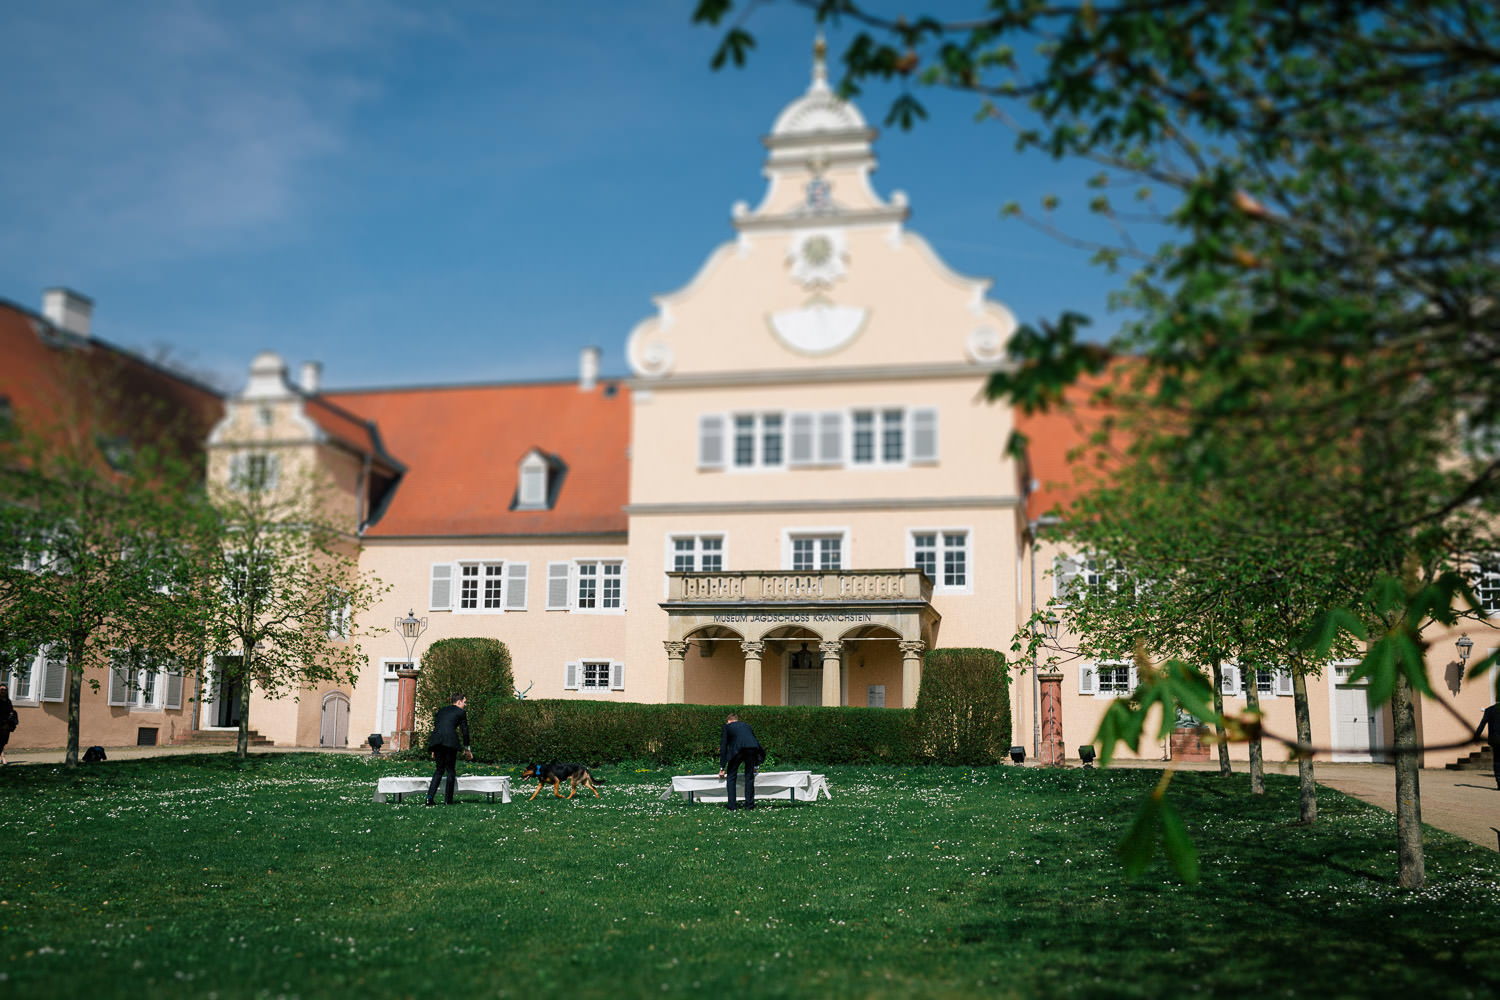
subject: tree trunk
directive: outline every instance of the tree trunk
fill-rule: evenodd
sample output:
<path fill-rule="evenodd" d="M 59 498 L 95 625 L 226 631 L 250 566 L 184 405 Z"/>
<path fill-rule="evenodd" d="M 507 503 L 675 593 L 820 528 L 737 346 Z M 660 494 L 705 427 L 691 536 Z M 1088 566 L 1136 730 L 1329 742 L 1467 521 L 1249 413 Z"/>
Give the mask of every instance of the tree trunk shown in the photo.
<path fill-rule="evenodd" d="M 80 715 L 83 669 L 84 643 L 81 637 L 70 637 L 69 649 L 67 714 L 67 729 L 65 759 L 65 764 L 70 767 L 77 767 L 80 759 L 79 749 L 80 743 Z"/>
<path fill-rule="evenodd" d="M 1215 726 L 1220 775 L 1228 778 L 1231 774 L 1230 754 L 1222 719 L 1224 709 L 1222 689 L 1222 662 L 1216 657 L 1212 663 L 1213 706 L 1216 717 Z"/>
<path fill-rule="evenodd" d="M 1414 701 L 1408 678 L 1398 672 L 1391 700 L 1396 758 L 1395 766 L 1397 838 L 1399 875 L 1398 882 L 1401 887 L 1412 889 L 1421 888 L 1425 882 L 1425 872 L 1420 805 L 1419 770 L 1420 760 Z"/>
<path fill-rule="evenodd" d="M 242 675 L 239 696 L 240 703 L 238 735 L 237 740 L 237 756 L 242 759 L 246 758 L 248 754 L 248 734 L 249 730 L 248 719 L 251 685 L 251 659 L 248 653 L 242 660 Z"/>
<path fill-rule="evenodd" d="M 1317 802 L 1313 760 L 1310 751 L 1312 737 L 1310 715 L 1305 678 L 1301 669 L 1294 669 L 1292 676 L 1296 737 L 1299 744 L 1298 763 L 1300 822 L 1305 825 L 1313 825 L 1317 815 Z"/>
<path fill-rule="evenodd" d="M 1248 744 L 1251 793 L 1259 795 L 1265 792 L 1262 742 L 1258 729 L 1251 737 Z M 1246 700 L 1247 713 L 1259 714 L 1258 677 L 1256 671 L 1247 669 L 1242 670 L 1242 676 L 1245 680 Z"/>

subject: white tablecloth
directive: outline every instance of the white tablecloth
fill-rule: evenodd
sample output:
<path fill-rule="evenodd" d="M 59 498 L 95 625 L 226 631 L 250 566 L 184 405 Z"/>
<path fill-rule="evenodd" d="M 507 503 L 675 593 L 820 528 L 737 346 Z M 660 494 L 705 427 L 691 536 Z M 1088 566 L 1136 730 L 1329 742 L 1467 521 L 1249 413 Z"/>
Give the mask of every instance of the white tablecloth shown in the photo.
<path fill-rule="evenodd" d="M 461 775 L 457 777 L 456 791 L 485 793 L 492 798 L 496 794 L 500 795 L 502 803 L 511 802 L 511 788 L 509 775 Z M 430 776 L 395 776 L 379 778 L 374 796 L 375 802 L 384 802 L 387 795 L 425 794 L 430 782 Z"/>
<path fill-rule="evenodd" d="M 785 797 L 795 801 L 815 801 L 820 793 L 825 798 L 831 798 L 825 776 L 806 771 L 769 772 L 757 772 L 755 783 L 757 800 Z M 686 800 L 727 801 L 727 779 L 721 779 L 716 774 L 673 776 L 671 786 L 659 797 L 665 799 L 680 793 Z M 742 774 L 736 791 L 743 797 L 744 781 Z"/>

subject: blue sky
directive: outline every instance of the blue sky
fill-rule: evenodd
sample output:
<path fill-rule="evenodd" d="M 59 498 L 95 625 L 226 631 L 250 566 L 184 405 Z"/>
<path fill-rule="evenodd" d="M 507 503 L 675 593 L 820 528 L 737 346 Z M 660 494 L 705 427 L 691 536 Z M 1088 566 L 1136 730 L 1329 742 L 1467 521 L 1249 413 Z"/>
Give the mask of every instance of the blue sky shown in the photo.
<path fill-rule="evenodd" d="M 806 12 L 770 4 L 749 21 L 760 45 L 746 69 L 709 70 L 718 31 L 689 24 L 693 0 L 537 4 L 368 0 L 138 0 L 129 4 L 52 0 L 0 8 L 0 120 L 8 153 L 0 160 L 0 296 L 38 309 L 43 288 L 65 284 L 96 299 L 95 334 L 146 353 L 161 351 L 238 389 L 252 355 L 270 347 L 292 362 L 323 360 L 328 387 L 546 379 L 575 375 L 579 347 L 601 345 L 606 373 L 625 374 L 624 339 L 660 294 L 686 284 L 715 245 L 731 237 L 729 206 L 761 197 L 762 138 L 780 109 L 807 87 L 813 26 Z M 974 122 L 974 99 L 929 92 L 930 120 L 911 132 L 881 128 L 877 191 L 906 190 L 914 212 L 910 222 L 957 271 L 993 279 L 992 295 L 1027 322 L 1071 308 L 1094 316 L 1099 334 L 1115 328 L 1105 301 L 1118 280 L 1087 264 L 1087 254 L 998 215 L 1010 199 L 1033 207 L 1049 191 L 1082 204 L 1084 167 L 1016 153 L 1004 127 Z M 879 126 L 893 91 L 872 89 L 856 103 Z"/>

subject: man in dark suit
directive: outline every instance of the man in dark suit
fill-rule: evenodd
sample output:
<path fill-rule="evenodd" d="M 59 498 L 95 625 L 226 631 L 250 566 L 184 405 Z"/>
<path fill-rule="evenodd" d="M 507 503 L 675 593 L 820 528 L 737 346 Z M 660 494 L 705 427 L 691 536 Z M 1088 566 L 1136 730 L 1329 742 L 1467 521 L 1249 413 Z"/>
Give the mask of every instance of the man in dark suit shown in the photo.
<path fill-rule="evenodd" d="M 749 725 L 739 720 L 737 713 L 729 713 L 721 732 L 720 769 L 717 776 L 725 779 L 727 767 L 727 809 L 737 809 L 736 792 L 737 776 L 740 765 L 744 765 L 746 778 L 745 809 L 755 809 L 755 773 L 765 757 L 765 753 Z"/>
<path fill-rule="evenodd" d="M 1500 703 L 1490 705 L 1485 711 L 1475 733 L 1476 739 L 1487 730 L 1489 745 L 1491 749 L 1493 769 L 1497 787 L 1500 788 Z"/>
<path fill-rule="evenodd" d="M 461 749 L 466 759 L 472 761 L 473 757 L 469 747 L 470 735 L 465 709 L 466 697 L 461 693 L 455 693 L 449 698 L 450 703 L 437 711 L 434 716 L 434 729 L 428 745 L 435 761 L 435 770 L 430 782 L 425 805 L 434 805 L 435 795 L 442 779 L 446 775 L 446 804 L 453 804 L 456 784 L 456 758 Z"/>

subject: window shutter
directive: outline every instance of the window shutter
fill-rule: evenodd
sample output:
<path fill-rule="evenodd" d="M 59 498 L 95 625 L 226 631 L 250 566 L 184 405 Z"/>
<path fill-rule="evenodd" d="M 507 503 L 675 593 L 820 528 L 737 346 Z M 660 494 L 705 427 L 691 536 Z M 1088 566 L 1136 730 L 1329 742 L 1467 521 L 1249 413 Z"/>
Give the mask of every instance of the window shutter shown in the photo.
<path fill-rule="evenodd" d="M 436 563 L 431 565 L 431 580 L 429 610 L 452 610 L 452 588 L 453 566 L 448 563 Z"/>
<path fill-rule="evenodd" d="M 929 463 L 938 461 L 938 411 L 934 408 L 914 409 L 911 414 L 911 461 L 917 463 Z"/>
<path fill-rule="evenodd" d="M 182 705 L 182 693 L 184 680 L 181 667 L 174 662 L 167 667 L 165 689 L 165 708 L 171 710 L 180 709 Z"/>
<path fill-rule="evenodd" d="M 1079 677 L 1079 694 L 1084 695 L 1098 695 L 1098 678 L 1096 666 L 1090 663 L 1086 663 L 1080 666 Z"/>
<path fill-rule="evenodd" d="M 1221 694 L 1225 696 L 1237 696 L 1242 693 L 1240 689 L 1239 667 L 1229 664 L 1222 664 L 1221 669 Z"/>
<path fill-rule="evenodd" d="M 277 489 L 279 484 L 279 455 L 269 454 L 265 456 L 265 478 L 260 488 L 268 491 Z"/>
<path fill-rule="evenodd" d="M 814 464 L 816 460 L 815 437 L 815 414 L 804 412 L 799 413 L 793 412 L 789 417 L 790 442 L 789 447 L 789 464 L 794 466 Z"/>
<path fill-rule="evenodd" d="M 702 415 L 699 420 L 699 448 L 698 463 L 700 468 L 713 469 L 723 468 L 725 464 L 725 419 L 723 415 Z"/>
<path fill-rule="evenodd" d="M 1290 670 L 1282 669 L 1274 673 L 1273 685 L 1274 695 L 1281 697 L 1291 697 L 1293 693 L 1293 679 Z"/>
<path fill-rule="evenodd" d="M 844 430 L 843 413 L 839 411 L 829 411 L 818 414 L 818 431 L 817 462 L 824 464 L 840 464 L 843 460 L 843 446 Z"/>
<path fill-rule="evenodd" d="M 242 490 L 246 489 L 247 466 L 247 456 L 243 453 L 235 453 L 230 456 L 229 467 L 229 485 L 231 489 Z"/>
<path fill-rule="evenodd" d="M 508 562 L 505 566 L 506 577 L 505 586 L 504 606 L 506 610 L 527 610 L 527 590 L 529 571 L 529 564 L 524 562 Z"/>
<path fill-rule="evenodd" d="M 565 667 L 564 690 L 578 690 L 579 684 L 579 663 L 575 661 L 566 663 Z"/>
<path fill-rule="evenodd" d="M 1136 666 L 1131 666 L 1128 673 L 1128 685 L 1131 692 L 1134 692 L 1139 683 L 1138 678 L 1138 672 Z"/>
<path fill-rule="evenodd" d="M 618 691 L 624 690 L 624 663 L 614 660 L 611 664 L 611 690 Z"/>
<path fill-rule="evenodd" d="M 110 706 L 127 706 L 129 692 L 129 682 L 130 658 L 127 651 L 115 651 L 111 656 L 106 703 Z"/>
<path fill-rule="evenodd" d="M 67 661 L 65 656 L 60 650 L 56 652 L 49 650 L 43 653 L 43 684 L 41 702 L 62 702 L 65 696 L 67 676 Z"/>
<path fill-rule="evenodd" d="M 1061 556 L 1054 558 L 1053 575 L 1054 596 L 1056 600 L 1065 604 L 1069 601 L 1074 586 L 1082 572 L 1083 566 L 1083 561 Z"/>
<path fill-rule="evenodd" d="M 566 610 L 569 606 L 569 584 L 570 564 L 566 562 L 553 562 L 548 564 L 547 589 L 547 610 Z"/>

